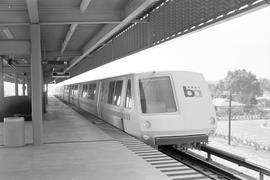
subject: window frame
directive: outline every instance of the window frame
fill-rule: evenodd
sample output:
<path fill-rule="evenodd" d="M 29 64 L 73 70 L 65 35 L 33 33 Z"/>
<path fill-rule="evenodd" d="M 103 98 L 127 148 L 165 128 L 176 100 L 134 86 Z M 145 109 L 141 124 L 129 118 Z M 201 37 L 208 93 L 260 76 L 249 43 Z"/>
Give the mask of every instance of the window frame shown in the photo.
<path fill-rule="evenodd" d="M 89 98 L 88 97 L 88 93 L 89 85 L 87 84 L 82 84 L 82 89 L 80 98 L 85 99 Z M 86 93 L 87 93 L 85 97 L 84 94 L 85 88 L 86 86 Z"/>
<path fill-rule="evenodd" d="M 133 104 L 134 100 L 134 97 L 132 91 L 132 80 L 131 79 L 127 79 L 126 88 L 125 90 L 124 103 L 123 107 L 126 109 L 130 109 L 134 108 L 134 102 Z M 128 87 L 130 81 L 130 92 L 131 102 L 130 103 L 131 107 L 127 107 L 127 101 Z"/>
<path fill-rule="evenodd" d="M 76 83 L 73 87 L 73 96 L 75 97 L 79 97 L 79 85 L 77 84 Z M 75 94 L 75 92 L 76 92 L 76 93 Z"/>
<path fill-rule="evenodd" d="M 125 83 L 124 80 L 126 79 L 120 78 L 118 79 L 113 79 L 108 81 L 108 88 L 107 86 L 108 91 L 106 97 L 107 95 L 106 102 L 105 100 L 106 104 L 118 107 L 122 107 L 123 106 L 123 102 L 122 98 L 123 100 L 124 84 Z M 121 90 L 119 98 L 120 96 L 120 104 L 118 105 L 117 106 L 117 101 L 114 100 L 114 96 L 115 96 L 117 81 L 118 82 L 120 81 L 121 83 Z M 111 100 L 109 98 L 110 92 L 110 84 L 113 83 L 114 85 L 113 91 L 112 98 Z M 109 99 L 111 101 L 112 99 L 112 101 L 110 104 L 109 101 Z M 115 101 L 116 103 L 114 103 Z"/>
<path fill-rule="evenodd" d="M 96 99 L 97 89 L 97 83 L 95 82 L 91 82 L 93 83 L 88 83 L 88 84 L 87 99 L 93 101 L 97 100 Z M 92 92 L 94 86 L 95 88 L 94 92 L 93 90 Z"/>

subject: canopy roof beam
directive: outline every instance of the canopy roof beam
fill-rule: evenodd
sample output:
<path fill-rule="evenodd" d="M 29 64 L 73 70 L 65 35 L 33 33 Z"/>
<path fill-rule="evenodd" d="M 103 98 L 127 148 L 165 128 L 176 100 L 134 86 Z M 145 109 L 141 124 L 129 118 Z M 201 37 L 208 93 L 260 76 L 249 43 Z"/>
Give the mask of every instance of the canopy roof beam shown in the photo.
<path fill-rule="evenodd" d="M 36 0 L 26 0 L 27 7 L 30 20 L 31 23 L 39 23 L 39 19 L 38 6 L 38 1 Z"/>

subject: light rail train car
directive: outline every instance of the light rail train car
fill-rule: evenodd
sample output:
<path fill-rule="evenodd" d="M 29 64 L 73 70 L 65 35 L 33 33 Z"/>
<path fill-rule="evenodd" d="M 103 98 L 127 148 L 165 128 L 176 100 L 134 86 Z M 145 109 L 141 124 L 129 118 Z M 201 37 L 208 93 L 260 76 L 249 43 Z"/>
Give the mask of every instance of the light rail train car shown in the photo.
<path fill-rule="evenodd" d="M 62 89 L 60 97 L 65 101 L 69 102 L 90 113 L 100 118 L 118 128 L 138 138 L 151 145 L 177 145 L 185 147 L 196 147 L 208 142 L 208 136 L 214 132 L 217 126 L 215 111 L 212 102 L 207 83 L 206 83 L 202 74 L 198 73 L 182 71 L 160 71 L 156 72 L 151 72 L 126 75 L 77 84 L 67 85 Z"/>

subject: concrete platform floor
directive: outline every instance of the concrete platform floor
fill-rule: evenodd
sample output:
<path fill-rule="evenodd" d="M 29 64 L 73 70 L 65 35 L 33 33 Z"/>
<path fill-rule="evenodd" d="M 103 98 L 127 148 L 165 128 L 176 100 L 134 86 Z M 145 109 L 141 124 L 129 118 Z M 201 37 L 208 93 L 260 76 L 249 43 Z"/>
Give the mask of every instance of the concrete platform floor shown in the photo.
<path fill-rule="evenodd" d="M 149 180 L 154 179 L 170 179 L 166 175 L 149 164 L 115 139 L 105 133 L 76 112 L 54 97 L 50 97 L 47 112 L 44 118 L 44 145 L 36 147 L 31 144 L 32 131 L 31 122 L 26 122 L 25 128 L 26 130 L 26 139 L 27 145 L 19 148 L 7 148 L 3 146 L 3 131 L 1 122 L 0 137 L 0 179 L 11 180 L 18 180 L 57 179 L 70 180 L 93 179 L 97 180 L 110 179 L 140 180 L 145 179 Z"/>

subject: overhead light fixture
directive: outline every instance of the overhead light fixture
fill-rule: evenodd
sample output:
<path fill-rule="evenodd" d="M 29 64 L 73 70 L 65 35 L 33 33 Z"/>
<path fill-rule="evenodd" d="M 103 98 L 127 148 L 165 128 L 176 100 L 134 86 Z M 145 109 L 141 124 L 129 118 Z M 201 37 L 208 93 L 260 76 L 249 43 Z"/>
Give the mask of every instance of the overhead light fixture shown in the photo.
<path fill-rule="evenodd" d="M 11 32 L 8 27 L 6 27 L 2 29 L 3 32 L 8 39 L 14 39 L 14 36 Z"/>
<path fill-rule="evenodd" d="M 55 78 L 69 78 L 70 77 L 70 73 L 68 72 L 55 72 L 51 73 L 52 77 Z"/>

